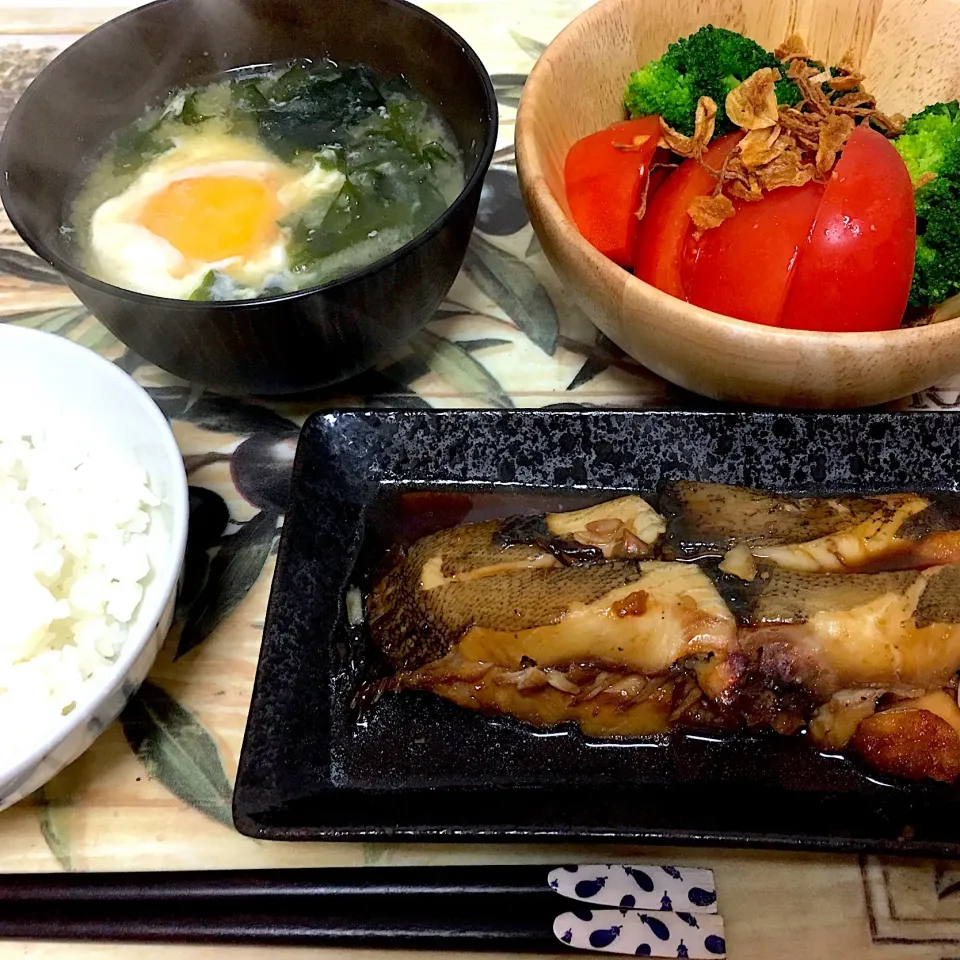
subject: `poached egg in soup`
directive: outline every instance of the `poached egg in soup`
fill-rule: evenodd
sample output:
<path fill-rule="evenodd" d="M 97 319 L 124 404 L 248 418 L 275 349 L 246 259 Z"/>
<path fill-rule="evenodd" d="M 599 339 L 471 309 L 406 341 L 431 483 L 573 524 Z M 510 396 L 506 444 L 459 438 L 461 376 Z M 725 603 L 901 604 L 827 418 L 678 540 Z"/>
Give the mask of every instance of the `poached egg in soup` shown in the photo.
<path fill-rule="evenodd" d="M 214 134 L 178 142 L 171 150 L 150 161 L 123 192 L 97 206 L 90 220 L 89 243 L 92 265 L 100 278 L 122 287 L 162 297 L 188 299 L 211 272 L 220 273 L 253 292 L 289 270 L 287 251 L 288 232 L 282 222 L 312 201 L 325 197 L 332 201 L 344 183 L 344 173 L 313 164 L 305 170 L 283 163 L 256 143 L 228 134 Z"/>

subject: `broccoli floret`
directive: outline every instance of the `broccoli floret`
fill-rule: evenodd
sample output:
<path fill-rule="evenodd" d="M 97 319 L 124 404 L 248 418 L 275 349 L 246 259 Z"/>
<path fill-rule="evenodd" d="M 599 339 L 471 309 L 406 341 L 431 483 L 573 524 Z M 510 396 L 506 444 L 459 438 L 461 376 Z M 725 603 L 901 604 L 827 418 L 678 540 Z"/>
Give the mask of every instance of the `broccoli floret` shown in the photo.
<path fill-rule="evenodd" d="M 909 299 L 910 306 L 925 308 L 942 302 L 960 291 L 960 104 L 953 102 L 932 104 L 910 118 L 905 125 L 904 133 L 893 142 L 915 183 L 926 174 L 935 178 L 916 189 L 914 198 L 917 221 L 917 241 L 914 273 Z"/>
<path fill-rule="evenodd" d="M 631 75 L 625 95 L 625 103 L 629 116 L 633 118 L 658 114 L 671 126 L 688 136 L 693 134 L 694 116 L 698 96 L 695 92 L 693 78 L 681 73 L 662 59 L 652 63 Z"/>
<path fill-rule="evenodd" d="M 663 57 L 634 72 L 629 79 L 624 99 L 630 118 L 659 113 L 672 128 L 688 136 L 694 133 L 696 104 L 703 95 L 712 98 L 718 105 L 716 136 L 734 128 L 722 110 L 727 93 L 764 66 L 782 70 L 782 63 L 752 40 L 728 29 L 706 26 L 695 33 L 670 45 Z M 782 80 L 775 85 L 779 103 L 794 104 L 800 100 L 800 91 L 792 81 Z"/>
<path fill-rule="evenodd" d="M 945 103 L 938 103 L 927 107 L 910 118 L 905 125 L 904 133 L 895 141 L 895 145 L 906 165 L 912 179 L 916 182 L 924 173 L 932 173 L 938 176 L 960 174 L 960 104 L 956 101 Z"/>
<path fill-rule="evenodd" d="M 916 190 L 915 205 L 917 217 L 917 241 L 914 272 L 909 301 L 911 306 L 928 307 L 942 302 L 960 291 L 960 179 L 945 174 Z"/>

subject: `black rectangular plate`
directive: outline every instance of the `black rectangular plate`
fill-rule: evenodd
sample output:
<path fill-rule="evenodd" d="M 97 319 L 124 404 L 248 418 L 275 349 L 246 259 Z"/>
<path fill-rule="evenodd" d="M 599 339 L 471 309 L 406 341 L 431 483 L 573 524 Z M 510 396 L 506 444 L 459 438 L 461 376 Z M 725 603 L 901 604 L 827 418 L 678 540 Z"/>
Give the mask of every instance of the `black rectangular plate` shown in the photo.
<path fill-rule="evenodd" d="M 277 840 L 595 840 L 774 846 L 789 848 L 960 856 L 960 788 L 886 781 L 847 759 L 820 755 L 802 739 L 765 735 L 669 734 L 631 742 L 590 740 L 571 728 L 543 734 L 507 718 L 487 718 L 423 693 L 385 696 L 359 724 L 350 706 L 366 641 L 346 621 L 347 587 L 368 577 L 371 546 L 390 524 L 389 506 L 397 490 L 527 491 L 518 503 L 540 498 L 560 507 L 613 491 L 651 492 L 665 478 L 689 478 L 799 493 L 955 490 L 960 453 L 960 419 L 953 413 L 825 414 L 569 411 L 412 411 L 315 414 L 303 427 L 234 796 L 234 822 L 245 835 Z"/>

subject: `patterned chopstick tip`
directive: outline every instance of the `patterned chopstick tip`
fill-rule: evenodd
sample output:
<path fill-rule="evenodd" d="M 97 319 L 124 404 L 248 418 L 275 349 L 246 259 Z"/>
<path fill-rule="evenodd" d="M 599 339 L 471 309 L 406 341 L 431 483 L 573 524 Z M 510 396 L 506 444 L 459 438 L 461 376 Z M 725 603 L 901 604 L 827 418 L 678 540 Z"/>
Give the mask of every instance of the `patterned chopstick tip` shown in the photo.
<path fill-rule="evenodd" d="M 564 897 L 598 905 L 650 911 L 671 911 L 704 914 L 717 913 L 715 880 L 712 870 L 699 868 L 679 868 L 671 866 L 636 866 L 620 864 L 587 864 L 561 867 L 553 870 L 548 874 L 548 884 L 552 890 Z"/>
<path fill-rule="evenodd" d="M 626 955 L 695 960 L 722 960 L 726 955 L 723 921 L 719 915 L 664 911 L 650 912 L 611 909 L 591 910 L 582 908 L 562 914 L 555 919 L 553 930 L 558 940 L 572 948 Z"/>

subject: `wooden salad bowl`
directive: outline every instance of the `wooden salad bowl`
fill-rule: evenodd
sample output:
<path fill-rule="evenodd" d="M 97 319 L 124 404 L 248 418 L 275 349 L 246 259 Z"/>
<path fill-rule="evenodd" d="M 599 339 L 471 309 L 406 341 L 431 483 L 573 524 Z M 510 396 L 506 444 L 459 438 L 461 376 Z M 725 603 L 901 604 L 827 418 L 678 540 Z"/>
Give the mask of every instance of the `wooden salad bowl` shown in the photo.
<path fill-rule="evenodd" d="M 516 147 L 521 188 L 544 253 L 572 296 L 607 336 L 652 371 L 683 387 L 720 400 L 796 408 L 845 408 L 872 405 L 903 397 L 960 373 L 960 319 L 884 332 L 840 333 L 773 328 L 723 316 L 666 295 L 608 260 L 584 240 L 571 220 L 565 196 L 563 170 L 568 148 L 579 139 L 625 117 L 621 98 L 630 71 L 662 55 L 668 44 L 708 23 L 742 32 L 772 50 L 790 34 L 799 32 L 814 56 L 833 64 L 851 50 L 883 112 L 911 114 L 925 105 L 960 95 L 960 8 L 951 0 L 706 0 L 693 4 L 648 0 L 601 0 L 567 26 L 545 50 L 526 82 L 517 118 Z"/>

